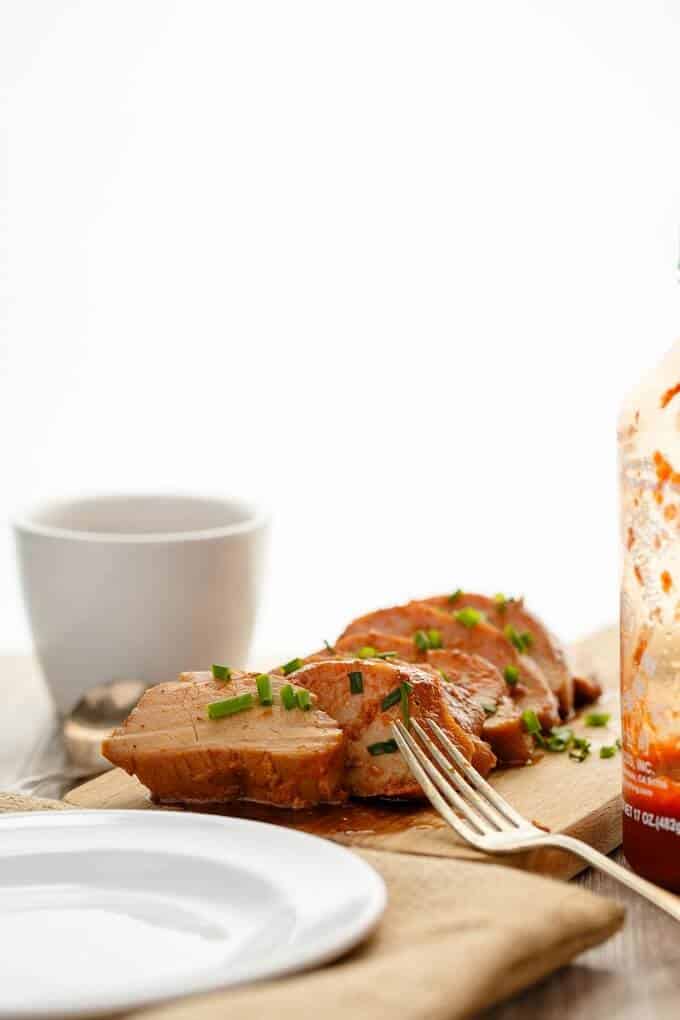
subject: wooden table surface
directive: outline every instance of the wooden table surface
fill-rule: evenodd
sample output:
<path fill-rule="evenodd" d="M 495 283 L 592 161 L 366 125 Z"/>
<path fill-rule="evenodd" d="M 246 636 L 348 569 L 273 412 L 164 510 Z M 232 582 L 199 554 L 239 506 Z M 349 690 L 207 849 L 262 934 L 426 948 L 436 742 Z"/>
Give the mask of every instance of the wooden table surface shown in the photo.
<path fill-rule="evenodd" d="M 628 915 L 624 929 L 602 946 L 581 955 L 577 961 L 523 994 L 485 1013 L 484 1020 L 579 1020 L 585 1017 L 620 1018 L 624 1020 L 663 1020 L 680 1016 L 676 995 L 680 987 L 680 931 L 673 921 L 608 878 L 589 870 L 574 880 L 592 891 L 626 903 Z M 52 766 L 60 753 L 54 739 L 55 718 L 42 678 L 31 660 L 24 656 L 7 656 L 0 656 L 3 711 L 0 715 L 0 789 L 7 789 L 20 776 L 40 771 L 44 761 Z M 53 796 L 55 790 L 40 791 Z M 616 858 L 622 860 L 620 850 Z"/>

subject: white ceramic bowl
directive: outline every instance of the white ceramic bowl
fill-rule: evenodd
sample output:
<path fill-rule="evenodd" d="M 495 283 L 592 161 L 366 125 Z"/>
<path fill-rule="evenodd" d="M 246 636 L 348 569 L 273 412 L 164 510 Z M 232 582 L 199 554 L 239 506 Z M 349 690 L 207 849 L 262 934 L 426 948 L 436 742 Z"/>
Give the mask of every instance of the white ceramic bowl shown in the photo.
<path fill-rule="evenodd" d="M 267 516 L 249 501 L 186 495 L 107 495 L 46 503 L 16 518 L 14 526 L 21 580 L 36 651 L 58 709 L 67 713 L 87 689 L 98 683 L 122 679 L 136 679 L 151 684 L 174 678 L 182 670 L 208 668 L 213 661 L 245 666 L 253 629 L 261 582 L 267 526 Z"/>

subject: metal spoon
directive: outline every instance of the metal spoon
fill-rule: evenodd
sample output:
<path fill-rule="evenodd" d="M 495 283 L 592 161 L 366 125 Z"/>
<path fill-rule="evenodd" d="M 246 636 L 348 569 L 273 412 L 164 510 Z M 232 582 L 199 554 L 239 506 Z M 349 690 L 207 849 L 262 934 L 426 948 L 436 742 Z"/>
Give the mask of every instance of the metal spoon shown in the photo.
<path fill-rule="evenodd" d="M 45 783 L 80 779 L 100 774 L 114 766 L 101 755 L 101 743 L 115 727 L 122 723 L 137 703 L 146 688 L 142 682 L 129 680 L 97 685 L 86 692 L 72 711 L 62 720 L 61 733 L 66 759 L 65 766 L 24 778 L 13 786 L 14 793 L 30 794 Z"/>

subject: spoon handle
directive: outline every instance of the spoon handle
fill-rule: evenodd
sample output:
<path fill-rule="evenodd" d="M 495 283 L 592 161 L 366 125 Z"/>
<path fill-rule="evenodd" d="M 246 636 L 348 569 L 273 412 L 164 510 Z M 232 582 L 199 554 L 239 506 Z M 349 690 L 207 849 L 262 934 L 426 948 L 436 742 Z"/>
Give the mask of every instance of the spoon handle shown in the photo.
<path fill-rule="evenodd" d="M 48 771 L 23 778 L 12 785 L 8 792 L 26 795 L 34 794 L 43 784 L 50 782 L 62 782 L 87 778 L 93 775 L 93 771 L 86 771 L 72 767 L 64 767 L 64 768 Z"/>

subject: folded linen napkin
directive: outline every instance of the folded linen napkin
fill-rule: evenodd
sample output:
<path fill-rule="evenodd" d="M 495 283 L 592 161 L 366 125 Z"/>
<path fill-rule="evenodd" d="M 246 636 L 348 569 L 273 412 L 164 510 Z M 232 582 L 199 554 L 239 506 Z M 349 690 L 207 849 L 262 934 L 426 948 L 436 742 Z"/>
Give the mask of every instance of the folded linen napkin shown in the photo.
<path fill-rule="evenodd" d="M 578 953 L 605 940 L 620 928 L 624 915 L 622 907 L 571 885 L 490 863 L 364 849 L 358 853 L 383 876 L 390 896 L 387 911 L 375 934 L 366 943 L 340 961 L 317 970 L 279 980 L 176 1001 L 137 1014 L 141 1020 L 258 1020 L 264 1015 L 283 1020 L 316 1020 L 321 1012 L 327 1020 L 351 1020 L 367 1015 L 376 1020 L 455 1020 L 471 1016 L 530 985 L 572 960 Z M 69 808 L 62 802 L 0 794 L 0 812 Z"/>

